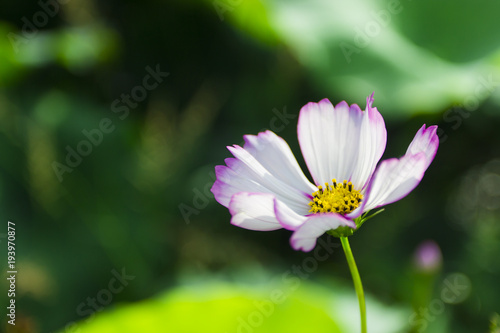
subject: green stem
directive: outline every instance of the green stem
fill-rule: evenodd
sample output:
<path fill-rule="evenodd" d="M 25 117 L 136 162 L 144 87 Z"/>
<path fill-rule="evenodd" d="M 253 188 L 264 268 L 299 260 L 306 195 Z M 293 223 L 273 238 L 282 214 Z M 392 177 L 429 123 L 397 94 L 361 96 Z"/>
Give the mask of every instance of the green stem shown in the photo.
<path fill-rule="evenodd" d="M 347 237 L 340 237 L 341 242 L 343 247 L 351 274 L 353 279 L 354 285 L 358 299 L 360 309 L 361 321 L 361 333 L 367 333 L 366 312 L 366 308 L 363 288 L 360 276 L 350 247 L 349 242 Z"/>

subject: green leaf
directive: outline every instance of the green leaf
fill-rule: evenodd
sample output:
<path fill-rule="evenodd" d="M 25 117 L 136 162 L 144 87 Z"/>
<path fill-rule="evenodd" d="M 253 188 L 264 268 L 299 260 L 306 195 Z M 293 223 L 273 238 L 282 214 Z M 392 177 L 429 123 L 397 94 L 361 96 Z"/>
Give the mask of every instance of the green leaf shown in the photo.
<path fill-rule="evenodd" d="M 409 1 L 405 2 L 357 0 L 352 2 L 342 2 L 315 0 L 305 1 L 273 0 L 265 3 L 266 11 L 253 12 L 253 23 L 238 21 L 237 26 L 255 36 L 256 26 L 261 26 L 261 30 L 277 36 L 291 51 L 308 72 L 320 95 L 332 98 L 339 96 L 364 108 L 366 96 L 375 91 L 375 103 L 386 115 L 403 117 L 422 112 L 440 112 L 455 105 L 471 106 L 475 108 L 495 91 L 499 83 L 500 69 L 498 62 L 499 45 L 497 35 L 491 33 L 499 23 L 493 18 L 500 8 L 500 3 L 488 2 L 488 6 L 473 4 L 465 5 L 465 0 L 459 5 L 450 1 L 438 5 L 430 1 Z M 233 7 L 232 16 L 247 15 L 242 7 Z M 471 8 L 478 9 L 484 14 L 470 15 Z M 261 2 L 248 0 L 242 3 L 254 4 Z M 258 22 L 265 17 L 265 24 Z"/>
<path fill-rule="evenodd" d="M 330 289 L 314 285 L 287 271 L 280 275 L 280 283 L 269 284 L 262 287 L 245 287 L 220 283 L 209 283 L 187 287 L 179 287 L 155 298 L 128 305 L 119 305 L 115 309 L 102 312 L 83 320 L 71 329 L 79 329 L 79 333 L 100 333 L 173 332 L 178 333 L 211 332 L 217 333 L 236 332 L 270 333 L 281 332 L 310 332 L 321 333 L 352 332 L 359 323 L 359 312 L 354 290 L 337 284 Z M 382 332 L 386 333 L 399 332 L 406 324 L 407 313 L 399 309 L 388 309 L 367 297 L 369 323 L 373 326 L 373 333 Z"/>

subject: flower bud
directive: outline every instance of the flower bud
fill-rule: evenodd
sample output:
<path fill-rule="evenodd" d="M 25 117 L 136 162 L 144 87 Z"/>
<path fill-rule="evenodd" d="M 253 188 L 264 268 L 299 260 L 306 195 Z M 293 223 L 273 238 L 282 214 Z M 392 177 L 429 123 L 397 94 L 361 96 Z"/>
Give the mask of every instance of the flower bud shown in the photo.
<path fill-rule="evenodd" d="M 414 262 L 417 270 L 427 273 L 432 273 L 436 271 L 441 267 L 442 261 L 442 256 L 441 251 L 437 243 L 431 240 L 427 240 L 419 244 L 415 252 L 414 257 Z"/>

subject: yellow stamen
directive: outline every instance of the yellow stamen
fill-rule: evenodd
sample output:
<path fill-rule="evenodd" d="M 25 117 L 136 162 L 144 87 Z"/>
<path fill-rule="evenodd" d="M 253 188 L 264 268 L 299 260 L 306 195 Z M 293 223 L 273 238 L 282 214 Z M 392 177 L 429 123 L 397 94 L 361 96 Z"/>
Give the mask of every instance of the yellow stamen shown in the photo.
<path fill-rule="evenodd" d="M 352 183 L 345 180 L 339 185 L 334 178 L 332 181 L 333 187 L 326 182 L 324 188 L 320 185 L 317 192 L 312 193 L 313 198 L 309 205 L 312 208 L 308 211 L 315 214 L 318 213 L 323 213 L 332 212 L 342 214 L 348 214 L 357 208 L 363 199 L 363 195 L 358 190 L 354 189 Z"/>

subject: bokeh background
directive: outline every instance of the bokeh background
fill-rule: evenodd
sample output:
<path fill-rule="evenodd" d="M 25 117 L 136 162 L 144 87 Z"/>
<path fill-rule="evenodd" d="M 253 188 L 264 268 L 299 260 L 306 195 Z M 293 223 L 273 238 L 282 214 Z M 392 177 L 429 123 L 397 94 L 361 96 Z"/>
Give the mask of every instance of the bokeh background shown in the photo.
<path fill-rule="evenodd" d="M 0 14 L 0 227 L 2 332 L 357 332 L 359 313 L 349 271 L 337 240 L 324 237 L 328 259 L 320 262 L 312 253 L 295 252 L 289 245 L 290 231 L 256 232 L 232 227 L 227 209 L 217 204 L 208 190 L 214 180 L 214 167 L 230 155 L 224 146 L 242 143 L 242 136 L 270 128 L 287 141 L 306 171 L 295 134 L 298 112 L 305 103 L 327 97 L 334 103 L 344 100 L 364 107 L 366 97 L 375 91 L 375 104 L 384 116 L 388 131 L 388 144 L 384 158 L 401 156 L 421 124 L 439 124 L 441 144 L 436 158 L 415 191 L 366 224 L 350 240 L 367 293 L 370 332 L 496 332 L 500 305 L 500 38 L 499 1 L 405 1 L 191 0 L 143 1 L 43 0 L 2 2 Z M 7 324 L 7 221 L 16 222 L 16 326 Z M 414 259 L 423 253 L 424 262 Z"/>

